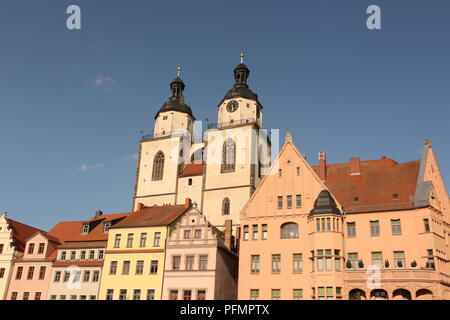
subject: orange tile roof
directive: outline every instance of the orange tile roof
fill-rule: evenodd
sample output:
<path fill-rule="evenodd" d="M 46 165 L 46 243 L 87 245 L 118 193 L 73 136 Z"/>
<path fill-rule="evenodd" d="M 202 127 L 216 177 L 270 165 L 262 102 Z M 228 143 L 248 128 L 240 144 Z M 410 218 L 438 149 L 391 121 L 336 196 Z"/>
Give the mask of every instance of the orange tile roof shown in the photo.
<path fill-rule="evenodd" d="M 202 164 L 192 162 L 186 166 L 179 176 L 181 177 L 185 177 L 198 175 L 202 175 L 203 173 L 204 166 L 204 162 L 200 163 Z"/>
<path fill-rule="evenodd" d="M 112 228 L 140 227 L 168 225 L 175 221 L 177 219 L 191 207 L 184 205 L 167 205 L 165 206 L 155 206 L 147 207 L 143 206 L 137 211 L 131 214 L 127 217 L 113 226 Z"/>
<path fill-rule="evenodd" d="M 32 236 L 39 232 L 45 233 L 45 231 L 30 226 L 11 219 L 7 218 L 8 223 L 12 228 L 12 232 L 14 239 L 14 244 L 17 248 L 18 250 L 23 252 L 24 250 L 26 241 Z"/>
<path fill-rule="evenodd" d="M 420 160 L 416 160 L 403 163 L 398 163 L 394 160 L 389 158 L 383 158 L 378 160 L 360 161 L 360 175 L 350 175 L 350 163 L 327 164 L 326 169 L 326 177 L 325 184 L 348 213 L 355 212 L 362 212 L 405 209 L 414 207 L 414 199 L 420 164 Z M 319 166 L 312 167 L 318 175 L 319 173 Z M 396 198 L 392 197 L 395 193 L 399 196 Z M 356 196 L 360 200 L 355 201 Z"/>

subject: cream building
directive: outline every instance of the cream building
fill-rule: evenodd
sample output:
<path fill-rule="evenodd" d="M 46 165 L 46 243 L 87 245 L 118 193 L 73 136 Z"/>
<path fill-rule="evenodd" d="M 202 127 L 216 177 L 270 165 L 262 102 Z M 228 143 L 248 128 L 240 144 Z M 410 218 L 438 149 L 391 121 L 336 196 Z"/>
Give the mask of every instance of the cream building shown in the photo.
<path fill-rule="evenodd" d="M 260 181 L 262 171 L 270 166 L 271 145 L 270 140 L 262 127 L 262 107 L 257 95 L 248 86 L 249 69 L 242 61 L 234 70 L 235 83 L 218 105 L 218 123 L 211 126 L 199 137 L 197 123 L 194 130 L 195 118 L 190 107 L 184 101 L 184 83 L 178 75 L 170 84 L 172 95 L 156 114 L 153 135 L 142 138 L 140 145 L 133 206 L 136 211 L 138 202 L 148 206 L 157 205 L 182 204 L 186 198 L 191 198 L 212 224 L 223 230 L 225 220 L 230 219 L 238 225 L 240 212 Z"/>

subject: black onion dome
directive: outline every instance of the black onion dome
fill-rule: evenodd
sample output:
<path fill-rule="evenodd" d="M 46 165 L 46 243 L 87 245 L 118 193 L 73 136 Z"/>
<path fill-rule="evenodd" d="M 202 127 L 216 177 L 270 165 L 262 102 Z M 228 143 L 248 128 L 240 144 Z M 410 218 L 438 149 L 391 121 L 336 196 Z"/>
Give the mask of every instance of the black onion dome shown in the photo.
<path fill-rule="evenodd" d="M 184 100 L 183 92 L 185 88 L 185 85 L 182 79 L 178 75 L 170 84 L 172 95 L 161 107 L 157 114 L 155 115 L 155 119 L 157 118 L 160 112 L 175 111 L 189 114 L 195 121 L 195 118 L 192 113 L 190 106 L 185 103 Z"/>
<path fill-rule="evenodd" d="M 330 214 L 335 214 L 339 215 L 343 213 L 338 209 L 335 201 L 331 194 L 328 190 L 322 190 L 319 194 L 317 198 L 314 203 L 314 207 L 311 211 L 309 215 Z"/>

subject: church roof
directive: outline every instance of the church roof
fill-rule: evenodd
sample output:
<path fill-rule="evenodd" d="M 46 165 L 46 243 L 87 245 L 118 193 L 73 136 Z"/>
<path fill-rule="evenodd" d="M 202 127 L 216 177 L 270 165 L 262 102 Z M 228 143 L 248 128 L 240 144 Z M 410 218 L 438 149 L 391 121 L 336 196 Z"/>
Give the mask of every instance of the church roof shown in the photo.
<path fill-rule="evenodd" d="M 403 163 L 397 163 L 394 159 L 384 158 L 377 160 L 360 161 L 360 171 L 356 174 L 351 174 L 351 163 L 346 163 L 330 164 L 326 165 L 326 177 L 325 184 L 343 207 L 347 213 L 356 212 L 408 209 L 414 207 L 414 199 L 420 164 L 420 160 L 416 160 Z M 312 168 L 319 174 L 319 165 Z"/>
<path fill-rule="evenodd" d="M 201 164 L 199 164 L 192 162 L 186 166 L 179 176 L 180 177 L 186 177 L 190 176 L 201 175 L 203 174 L 203 170 L 205 165 L 203 161 Z"/>

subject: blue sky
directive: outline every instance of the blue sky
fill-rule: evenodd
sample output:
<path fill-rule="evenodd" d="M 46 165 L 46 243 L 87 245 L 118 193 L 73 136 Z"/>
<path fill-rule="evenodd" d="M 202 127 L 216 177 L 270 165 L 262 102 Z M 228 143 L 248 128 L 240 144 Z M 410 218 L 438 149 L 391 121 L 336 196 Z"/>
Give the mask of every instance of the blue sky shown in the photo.
<path fill-rule="evenodd" d="M 136 167 L 135 155 L 142 130 L 148 133 L 152 130 L 154 115 L 169 95 L 169 82 L 175 77 L 177 65 L 183 66 L 182 77 L 186 84 L 185 96 L 198 120 L 217 120 L 216 107 L 232 84 L 232 70 L 239 61 L 239 52 L 246 52 L 245 62 L 251 70 L 250 85 L 258 94 L 264 107 L 264 127 L 293 131 L 295 143 L 311 164 L 316 164 L 318 151 L 326 151 L 329 163 L 348 161 L 349 157 L 359 156 L 363 160 L 376 159 L 384 155 L 402 162 L 420 158 L 423 139 L 431 139 L 446 183 L 450 184 L 449 112 L 450 88 L 450 2 L 446 0 L 385 1 L 369 0 L 222 1 L 200 0 L 185 1 L 53 0 L 2 0 L 0 6 L 0 211 L 8 210 L 11 218 L 48 230 L 59 221 L 87 219 L 99 208 L 108 213 L 129 211 L 131 207 Z M 382 30 L 372 32 L 366 28 L 366 8 L 372 4 L 380 5 L 382 12 Z M 82 14 L 82 31 L 69 31 L 66 27 L 66 8 L 72 4 L 80 5 Z"/>

